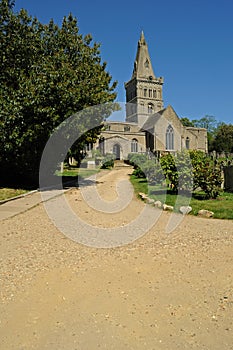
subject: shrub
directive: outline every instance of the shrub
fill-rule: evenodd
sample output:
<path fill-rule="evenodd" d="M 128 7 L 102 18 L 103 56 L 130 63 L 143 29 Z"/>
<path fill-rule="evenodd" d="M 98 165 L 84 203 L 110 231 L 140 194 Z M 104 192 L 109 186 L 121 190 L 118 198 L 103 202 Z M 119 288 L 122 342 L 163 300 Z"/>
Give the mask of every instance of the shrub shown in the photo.
<path fill-rule="evenodd" d="M 142 165 L 147 161 L 147 158 L 145 154 L 131 153 L 129 155 L 128 153 L 128 158 L 129 164 L 131 164 L 134 168 L 134 170 L 133 175 L 134 175 L 139 178 L 145 178 L 145 175 L 142 169 Z"/>
<path fill-rule="evenodd" d="M 162 183 L 165 179 L 164 175 L 163 170 L 158 162 L 155 162 L 155 160 L 147 160 L 146 162 L 142 164 L 142 170 L 146 177 L 148 181 L 151 185 L 162 184 Z"/>
<path fill-rule="evenodd" d="M 221 174 L 221 170 L 220 166 L 213 162 L 206 154 L 201 151 L 183 151 L 178 153 L 175 155 L 169 154 L 163 155 L 160 159 L 160 164 L 155 162 L 154 160 L 148 160 L 146 155 L 138 154 L 133 154 L 130 158 L 130 162 L 134 167 L 135 169 L 133 174 L 138 177 L 146 177 L 151 184 L 161 184 L 165 177 L 169 183 L 171 190 L 176 193 L 180 190 L 190 193 L 195 189 L 199 188 L 205 192 L 206 198 L 217 198 L 221 190 L 221 185 L 222 181 Z"/>
<path fill-rule="evenodd" d="M 135 176 L 138 178 L 145 178 L 146 176 L 140 167 L 138 167 L 134 169 L 133 174 Z"/>
<path fill-rule="evenodd" d="M 178 189 L 182 191 L 191 192 L 192 192 L 193 188 L 193 169 L 192 164 L 189 153 L 188 151 L 181 151 L 183 152 L 178 152 L 175 161 L 178 174 Z"/>
<path fill-rule="evenodd" d="M 108 169 L 114 167 L 114 160 L 115 158 L 113 154 L 106 154 L 102 161 L 102 165 L 101 168 L 104 169 Z"/>
<path fill-rule="evenodd" d="M 178 176 L 177 169 L 175 164 L 174 157 L 170 154 L 165 154 L 167 155 L 163 155 L 160 159 L 160 163 L 163 170 L 164 174 L 166 178 L 170 183 L 170 186 L 173 191 L 177 191 L 178 185 Z"/>
<path fill-rule="evenodd" d="M 192 164 L 190 158 L 189 153 L 185 151 L 177 152 L 176 156 L 169 154 L 162 156 L 160 160 L 162 168 L 167 179 L 170 183 L 171 189 L 175 192 L 179 191 L 178 190 L 191 192 L 193 188 L 193 179 Z"/>
<path fill-rule="evenodd" d="M 147 161 L 147 157 L 146 154 L 132 153 L 131 152 L 128 156 L 129 163 L 134 166 L 135 169 L 139 167 L 141 167 L 141 165 Z"/>
<path fill-rule="evenodd" d="M 192 163 L 194 175 L 194 189 L 200 187 L 205 193 L 207 198 L 216 198 L 220 194 L 222 181 L 220 165 L 214 163 L 214 161 L 210 159 L 207 155 L 202 152 L 198 151 L 190 151 L 190 155 Z"/>

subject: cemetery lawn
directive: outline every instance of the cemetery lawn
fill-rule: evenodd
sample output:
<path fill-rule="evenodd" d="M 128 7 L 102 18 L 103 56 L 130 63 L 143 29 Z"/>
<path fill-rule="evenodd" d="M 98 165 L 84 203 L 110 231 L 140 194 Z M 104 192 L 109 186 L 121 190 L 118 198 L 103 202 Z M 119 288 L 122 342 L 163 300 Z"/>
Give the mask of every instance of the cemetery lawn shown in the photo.
<path fill-rule="evenodd" d="M 138 178 L 132 174 L 130 179 L 136 193 L 142 192 L 149 195 L 149 197 L 155 200 L 159 200 L 163 203 L 169 205 L 174 206 L 174 209 L 177 213 L 179 210 L 179 206 L 184 205 L 190 205 L 192 208 L 192 212 L 189 214 L 197 215 L 198 211 L 202 209 L 213 211 L 214 213 L 213 217 L 219 219 L 233 219 L 233 193 L 221 192 L 217 199 L 205 199 L 204 192 L 194 192 L 190 201 L 190 204 L 188 204 L 188 199 L 184 196 L 179 199 L 179 204 L 176 209 L 176 203 L 177 195 L 170 192 L 163 188 L 156 186 L 150 186 L 149 188 L 146 180 L 142 178 Z M 183 200 L 184 203 L 182 203 L 182 198 Z"/>
<path fill-rule="evenodd" d="M 63 176 L 64 180 L 71 178 L 77 177 L 78 175 L 82 178 L 85 178 L 90 176 L 100 171 L 98 170 L 100 169 L 84 169 L 72 168 L 68 168 L 70 169 L 65 169 L 63 173 L 61 175 L 61 173 L 57 171 L 56 174 L 58 176 Z M 8 188 L 0 188 L 0 201 L 12 198 L 20 195 L 29 192 L 29 190 L 21 188 L 22 189 Z"/>
<path fill-rule="evenodd" d="M 64 169 L 63 173 L 59 172 L 61 171 L 56 171 L 55 175 L 59 176 L 68 177 L 75 177 L 79 176 L 83 178 L 85 178 L 95 174 L 99 172 L 99 169 L 89 169 L 83 168 L 69 167 Z"/>
<path fill-rule="evenodd" d="M 9 199 L 20 195 L 23 194 L 27 193 L 28 191 L 29 190 L 22 189 L 6 188 L 0 188 L 0 201 L 3 200 Z"/>

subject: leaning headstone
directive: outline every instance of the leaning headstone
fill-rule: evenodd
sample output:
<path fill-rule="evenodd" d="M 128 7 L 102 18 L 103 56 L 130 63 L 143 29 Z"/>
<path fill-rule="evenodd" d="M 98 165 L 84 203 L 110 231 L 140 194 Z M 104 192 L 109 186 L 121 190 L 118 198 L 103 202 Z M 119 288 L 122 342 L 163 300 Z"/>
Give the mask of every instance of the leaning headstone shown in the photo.
<path fill-rule="evenodd" d="M 179 210 L 181 214 L 182 213 L 184 215 L 188 214 L 192 211 L 192 207 L 190 206 L 181 206 Z"/>
<path fill-rule="evenodd" d="M 214 212 L 203 209 L 198 211 L 198 216 L 206 217 L 209 218 L 213 216 L 214 214 Z"/>
<path fill-rule="evenodd" d="M 231 166 L 227 166 L 223 168 L 224 172 L 224 188 L 226 192 L 233 192 L 233 165 L 229 165 Z"/>

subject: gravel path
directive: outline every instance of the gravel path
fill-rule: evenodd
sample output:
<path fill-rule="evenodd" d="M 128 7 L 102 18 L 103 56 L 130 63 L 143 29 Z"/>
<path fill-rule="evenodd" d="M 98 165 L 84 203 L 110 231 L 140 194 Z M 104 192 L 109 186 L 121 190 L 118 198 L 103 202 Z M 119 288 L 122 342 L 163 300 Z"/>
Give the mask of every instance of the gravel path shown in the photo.
<path fill-rule="evenodd" d="M 185 218 L 172 234 L 166 234 L 165 229 L 171 214 L 163 212 L 149 232 L 130 244 L 114 248 L 96 248 L 83 245 L 71 240 L 57 229 L 49 218 L 43 205 L 39 204 L 30 210 L 9 219 L 1 221 L 0 250 L 0 283 L 1 287 L 0 326 L 0 349 L 8 350 L 44 349 L 57 350 L 124 349 L 169 350 L 183 349 L 228 350 L 233 348 L 233 222 L 213 219 L 206 219 L 189 216 Z M 146 206 L 134 196 L 127 207 L 120 211 L 105 213 L 92 208 L 84 200 L 80 189 L 74 189 L 66 193 L 66 199 L 73 211 L 84 221 L 95 227 L 111 229 L 120 226 L 124 228 L 139 216 Z M 123 166 L 98 178 L 97 190 L 101 198 L 107 201 L 118 201 L 116 184 L 121 180 L 126 180 L 131 169 Z"/>

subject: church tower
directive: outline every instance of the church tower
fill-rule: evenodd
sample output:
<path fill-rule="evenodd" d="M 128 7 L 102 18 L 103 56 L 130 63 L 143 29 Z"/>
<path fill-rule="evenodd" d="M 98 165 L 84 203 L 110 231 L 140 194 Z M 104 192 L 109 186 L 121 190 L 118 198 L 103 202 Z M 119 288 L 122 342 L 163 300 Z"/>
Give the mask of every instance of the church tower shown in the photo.
<path fill-rule="evenodd" d="M 127 105 L 126 114 L 126 121 L 131 122 L 135 122 L 142 126 L 145 122 L 149 115 L 159 111 L 163 108 L 162 87 L 164 81 L 162 77 L 157 78 L 154 73 L 152 66 L 147 44 L 145 39 L 143 31 L 138 42 L 138 46 L 137 50 L 136 59 L 134 63 L 134 67 L 131 79 L 125 84 L 126 94 L 126 102 L 130 104 Z"/>

